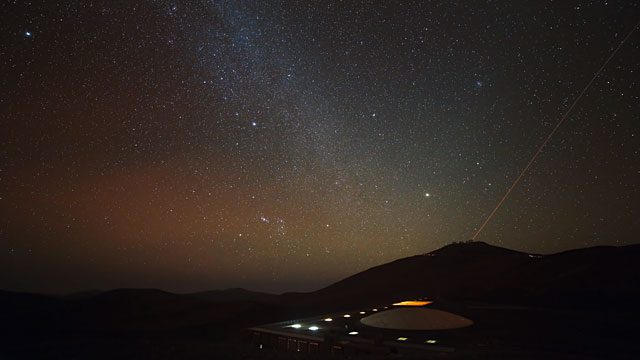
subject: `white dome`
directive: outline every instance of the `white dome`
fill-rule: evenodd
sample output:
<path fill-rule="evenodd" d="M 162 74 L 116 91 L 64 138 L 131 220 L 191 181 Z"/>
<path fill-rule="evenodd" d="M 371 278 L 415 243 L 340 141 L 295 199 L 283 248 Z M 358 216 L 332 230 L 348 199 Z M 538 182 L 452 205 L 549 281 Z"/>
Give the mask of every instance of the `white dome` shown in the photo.
<path fill-rule="evenodd" d="M 465 327 L 473 324 L 473 321 L 458 315 L 444 311 L 424 308 L 397 308 L 367 316 L 361 319 L 361 323 L 369 326 L 388 329 L 417 330 L 431 330 L 452 329 Z"/>

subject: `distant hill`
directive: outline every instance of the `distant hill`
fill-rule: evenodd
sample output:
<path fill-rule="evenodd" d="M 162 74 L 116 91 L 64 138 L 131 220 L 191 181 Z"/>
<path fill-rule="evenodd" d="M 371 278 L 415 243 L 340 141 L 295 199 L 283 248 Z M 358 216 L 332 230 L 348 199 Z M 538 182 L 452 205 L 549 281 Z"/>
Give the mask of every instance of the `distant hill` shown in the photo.
<path fill-rule="evenodd" d="M 118 289 L 90 295 L 63 297 L 0 291 L 0 359 L 37 359 L 48 358 L 55 359 L 78 358 L 105 359 L 173 358 L 198 359 L 222 353 L 224 359 L 241 350 L 238 346 L 244 328 L 258 324 L 281 320 L 290 316 L 290 312 L 276 305 L 249 301 L 213 301 L 187 295 L 180 295 L 154 289 Z"/>
<path fill-rule="evenodd" d="M 23 312 L 34 313 L 32 312 L 47 311 L 51 311 L 60 307 L 65 301 L 53 296 L 29 293 L 15 292 L 0 290 L 0 320 L 10 317 L 21 316 Z"/>
<path fill-rule="evenodd" d="M 206 291 L 187 294 L 186 295 L 202 299 L 213 301 L 255 301 L 262 302 L 272 300 L 278 295 L 260 292 L 256 292 L 241 288 L 230 288 L 230 289 Z"/>
<path fill-rule="evenodd" d="M 434 300 L 437 307 L 449 306 L 476 321 L 476 325 L 460 332 L 464 344 L 482 341 L 487 336 L 494 340 L 492 351 L 512 351 L 503 344 L 529 344 L 518 351 L 522 358 L 550 358 L 546 356 L 528 357 L 530 349 L 605 355 L 611 357 L 610 349 L 616 349 L 617 358 L 632 358 L 625 355 L 635 353 L 636 324 L 640 319 L 635 302 L 640 295 L 640 245 L 617 247 L 597 247 L 568 251 L 551 255 L 528 254 L 478 242 L 453 244 L 429 253 L 401 259 L 366 270 L 314 292 L 273 295 L 241 289 L 216 290 L 189 294 L 176 294 L 154 289 L 118 289 L 104 292 L 94 291 L 58 296 L 0 291 L 0 358 L 82 358 L 103 359 L 126 358 L 206 358 L 214 354 L 221 358 L 254 358 L 239 342 L 246 327 L 373 305 L 377 306 L 401 300 L 423 298 Z M 502 358 L 500 354 L 485 358 Z M 492 309 L 507 309 L 499 313 Z"/>
<path fill-rule="evenodd" d="M 0 310 L 0 316 L 19 313 L 26 308 L 29 312 L 44 311 L 71 303 L 87 308 L 137 309 L 140 313 L 171 308 L 181 309 L 203 307 L 218 303 L 217 307 L 239 302 L 274 305 L 298 309 L 339 309 L 389 303 L 399 300 L 425 297 L 433 300 L 452 301 L 469 301 L 504 304 L 518 304 L 548 306 L 566 306 L 605 307 L 611 304 L 618 306 L 633 306 L 640 292 L 640 244 L 618 247 L 594 247 L 574 250 L 548 255 L 530 254 L 495 246 L 482 242 L 453 243 L 429 253 L 404 258 L 363 271 L 314 292 L 277 295 L 252 291 L 240 288 L 207 291 L 187 294 L 176 294 L 154 289 L 119 289 L 103 292 L 91 291 L 63 296 L 54 296 L 0 291 L 0 301 L 5 311 Z"/>
<path fill-rule="evenodd" d="M 607 306 L 612 303 L 621 306 L 631 306 L 640 293 L 640 245 L 617 247 L 596 247 L 569 251 L 551 255 L 529 254 L 490 245 L 482 242 L 452 244 L 429 253 L 401 259 L 366 270 L 317 291 L 306 294 L 286 294 L 285 298 L 288 303 L 334 304 L 338 307 L 343 307 L 382 304 L 398 300 L 425 297 L 436 300 L 473 301 L 497 303 L 532 304 L 551 306 Z"/>

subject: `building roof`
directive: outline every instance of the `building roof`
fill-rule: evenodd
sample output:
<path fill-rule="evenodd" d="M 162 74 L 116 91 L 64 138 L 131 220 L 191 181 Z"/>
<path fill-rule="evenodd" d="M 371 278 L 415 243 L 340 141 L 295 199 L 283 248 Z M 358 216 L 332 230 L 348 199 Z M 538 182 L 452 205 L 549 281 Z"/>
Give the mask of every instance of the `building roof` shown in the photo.
<path fill-rule="evenodd" d="M 365 325 L 379 328 L 403 330 L 438 330 L 459 328 L 468 326 L 473 324 L 473 321 L 461 316 L 440 310 L 417 307 L 403 307 L 377 313 L 368 316 L 361 319 L 360 322 Z"/>

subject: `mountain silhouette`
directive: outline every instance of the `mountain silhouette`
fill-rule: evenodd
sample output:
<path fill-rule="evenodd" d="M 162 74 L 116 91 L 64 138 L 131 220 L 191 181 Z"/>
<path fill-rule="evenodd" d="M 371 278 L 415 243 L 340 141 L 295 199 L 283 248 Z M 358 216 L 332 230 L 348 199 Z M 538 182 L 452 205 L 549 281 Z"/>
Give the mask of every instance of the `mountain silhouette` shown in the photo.
<path fill-rule="evenodd" d="M 255 353 L 239 344 L 245 328 L 252 326 L 371 306 L 384 306 L 397 301 L 424 298 L 434 301 L 428 308 L 452 311 L 473 320 L 475 324 L 450 335 L 462 344 L 490 343 L 486 353 L 494 357 L 524 358 L 533 351 L 540 358 L 548 358 L 566 352 L 591 356 L 625 358 L 634 352 L 636 325 L 640 318 L 634 302 L 640 295 L 640 245 L 617 247 L 596 247 L 567 251 L 550 255 L 529 254 L 478 242 L 452 244 L 428 253 L 409 257 L 371 268 L 313 292 L 272 295 L 237 288 L 186 294 L 177 294 L 155 289 L 122 289 L 84 292 L 59 296 L 0 291 L 0 358 L 43 358 L 43 354 L 56 354 L 54 358 L 93 358 L 97 359 L 130 358 L 158 358 L 170 354 L 176 358 L 202 358 L 213 353 L 232 358 L 256 357 Z"/>
<path fill-rule="evenodd" d="M 389 303 L 406 299 L 427 298 L 431 300 L 472 301 L 552 306 L 597 306 L 615 303 L 619 306 L 632 306 L 632 300 L 640 294 L 640 245 L 617 247 L 597 247 L 573 250 L 551 255 L 529 254 L 495 246 L 482 242 L 468 242 L 451 244 L 429 253 L 401 259 L 366 270 L 314 292 L 305 294 L 284 294 L 292 302 L 308 302 L 319 305 L 332 303 L 344 307 L 354 307 Z"/>

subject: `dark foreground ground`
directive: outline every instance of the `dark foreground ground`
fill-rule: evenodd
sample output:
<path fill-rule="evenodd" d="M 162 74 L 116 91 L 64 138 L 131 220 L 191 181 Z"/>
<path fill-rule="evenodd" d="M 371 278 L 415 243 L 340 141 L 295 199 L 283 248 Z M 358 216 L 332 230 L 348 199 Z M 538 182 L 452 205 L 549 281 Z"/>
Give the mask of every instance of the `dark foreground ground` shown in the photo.
<path fill-rule="evenodd" d="M 640 294 L 640 245 L 586 248 L 545 256 L 523 253 L 478 242 L 452 244 L 430 253 L 402 259 L 367 270 L 312 293 L 291 293 L 277 296 L 236 289 L 179 295 L 156 290 L 124 289 L 105 292 L 91 292 L 61 297 L 0 291 L 0 359 L 279 359 L 300 358 L 302 354 L 281 353 L 253 348 L 242 341 L 247 327 L 367 307 L 376 307 L 399 301 L 426 297 L 435 302 L 431 306 L 462 315 L 474 321 L 471 327 L 426 334 L 457 350 L 448 354 L 423 354 L 420 358 L 485 359 L 636 359 L 640 353 L 640 315 L 637 304 Z M 381 358 L 399 358 L 390 354 Z"/>
<path fill-rule="evenodd" d="M 0 346 L 0 359 L 287 359 L 302 358 L 301 354 L 285 353 L 256 349 L 244 342 L 246 327 L 277 321 L 297 319 L 328 312 L 333 306 L 317 309 L 254 301 L 219 302 L 185 295 L 176 295 L 154 290 L 120 290 L 80 299 L 66 299 L 3 292 Z M 476 324 L 467 328 L 433 332 L 433 337 L 457 350 L 452 354 L 425 354 L 417 358 L 485 359 L 507 358 L 512 359 L 635 359 L 640 350 L 638 341 L 640 314 L 631 309 L 570 307 L 558 308 L 539 308 L 528 306 L 509 306 L 483 303 L 435 302 L 433 307 L 454 312 L 472 319 Z M 384 355 L 377 358 L 399 358 L 395 355 Z"/>

